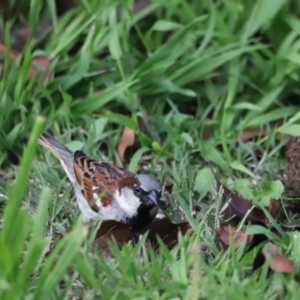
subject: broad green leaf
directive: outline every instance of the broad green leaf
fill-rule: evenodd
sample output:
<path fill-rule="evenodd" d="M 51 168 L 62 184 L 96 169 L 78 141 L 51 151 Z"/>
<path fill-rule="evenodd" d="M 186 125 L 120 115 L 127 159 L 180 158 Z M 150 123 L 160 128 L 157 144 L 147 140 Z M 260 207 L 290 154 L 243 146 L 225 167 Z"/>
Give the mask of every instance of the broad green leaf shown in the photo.
<path fill-rule="evenodd" d="M 268 206 L 269 204 L 270 199 L 274 198 L 272 199 L 278 200 L 282 195 L 284 191 L 284 187 L 283 183 L 279 180 L 275 180 L 277 181 L 264 181 L 259 185 L 259 189 L 258 190 L 254 192 L 254 199 L 260 203 L 261 205 Z"/>
<path fill-rule="evenodd" d="M 80 141 L 74 141 L 67 143 L 66 146 L 67 147 L 72 151 L 74 152 L 78 150 L 82 150 L 82 149 L 84 145 L 84 143 Z"/>
<path fill-rule="evenodd" d="M 131 128 L 133 131 L 137 131 L 138 129 L 138 125 L 136 116 L 134 115 L 130 118 L 120 114 L 115 114 L 111 113 L 111 114 L 104 115 L 103 118 L 104 118 L 109 122 L 114 123 Z"/>
<path fill-rule="evenodd" d="M 158 152 L 162 152 L 162 148 L 159 144 L 158 142 L 154 141 L 151 145 L 154 150 Z"/>
<path fill-rule="evenodd" d="M 199 171 L 198 172 L 195 179 L 194 187 L 194 191 L 196 191 L 203 195 L 210 191 L 212 191 L 215 186 L 215 180 L 214 175 L 211 170 L 210 168 L 204 168 Z"/>
<path fill-rule="evenodd" d="M 111 55 L 114 59 L 119 59 L 121 57 L 122 53 L 122 52 L 119 41 L 117 30 L 113 30 L 111 33 L 109 41 L 109 48 Z"/>
<path fill-rule="evenodd" d="M 90 129 L 89 131 L 92 136 L 94 136 L 94 142 L 96 142 L 100 140 L 105 127 L 107 123 L 107 118 L 105 118 L 104 116 L 97 119 L 94 122 L 90 127 Z"/>
<path fill-rule="evenodd" d="M 188 133 L 184 132 L 181 134 L 181 138 L 185 140 L 191 147 L 195 147 L 194 146 L 193 138 Z"/>
<path fill-rule="evenodd" d="M 106 104 L 112 101 L 126 91 L 126 90 L 137 82 L 137 80 L 133 81 L 124 81 L 117 84 L 116 86 L 107 88 L 98 95 L 85 99 L 82 99 L 75 104 L 74 105 L 72 109 L 74 113 L 78 114 L 83 113 L 90 113 L 96 110 L 101 108 Z"/>
<path fill-rule="evenodd" d="M 245 41 L 250 37 L 258 30 L 273 18 L 284 4 L 287 2 L 283 0 L 272 0 L 271 2 L 268 0 L 260 0 L 262 1 L 258 1 L 254 4 L 252 12 L 245 26 L 243 35 L 242 37 Z"/>
<path fill-rule="evenodd" d="M 193 59 L 190 63 L 185 64 L 184 66 L 179 69 L 177 69 L 171 77 L 172 81 L 176 84 L 180 86 L 185 84 L 191 81 L 196 80 L 202 79 L 212 73 L 215 69 L 229 61 L 245 53 L 264 48 L 260 45 L 255 45 L 253 46 L 241 46 L 236 49 L 224 51 L 216 55 L 213 53 L 207 57 L 201 57 L 197 59 Z"/>
<path fill-rule="evenodd" d="M 251 110 L 258 111 L 262 111 L 261 107 L 258 106 L 254 104 L 247 102 L 241 102 L 239 103 L 238 103 L 232 106 L 234 107 L 232 108 L 239 109 Z"/>
<path fill-rule="evenodd" d="M 251 235 L 252 234 L 261 234 L 265 235 L 271 240 L 274 242 L 280 242 L 280 237 L 274 233 L 269 229 L 262 226 L 256 225 L 251 225 L 247 227 L 247 234 Z"/>
<path fill-rule="evenodd" d="M 203 158 L 207 161 L 211 161 L 218 165 L 220 167 L 225 171 L 229 173 L 231 173 L 229 167 L 227 163 L 222 156 L 219 151 L 208 142 L 203 142 L 203 143 L 200 148 L 202 153 Z"/>
<path fill-rule="evenodd" d="M 142 64 L 137 73 L 136 76 L 139 77 L 143 74 L 144 75 L 151 72 L 155 70 L 165 70 L 169 66 L 174 63 L 175 60 L 185 51 L 186 47 L 190 44 L 191 38 L 192 29 L 199 23 L 203 21 L 207 16 L 202 16 L 194 20 L 184 27 L 176 32 L 169 40 L 160 47 Z M 189 41 L 187 44 L 187 39 Z M 183 43 L 184 40 L 186 43 Z"/>
<path fill-rule="evenodd" d="M 241 171 L 245 173 L 253 178 L 256 178 L 254 174 L 240 162 L 238 161 L 233 161 L 230 165 L 231 168 Z"/>
<path fill-rule="evenodd" d="M 182 28 L 182 25 L 174 22 L 162 20 L 160 20 L 156 22 L 151 29 L 151 30 L 162 31 L 169 31 L 178 29 Z"/>
<path fill-rule="evenodd" d="M 300 136 L 300 125 L 296 124 L 291 124 L 286 127 L 280 128 L 279 128 L 275 131 L 282 133 L 297 137 L 298 136 Z"/>
<path fill-rule="evenodd" d="M 132 172 L 136 172 L 137 168 L 137 167 L 142 156 L 142 155 L 151 150 L 152 149 L 145 147 L 143 147 L 138 150 L 137 150 L 131 159 L 130 163 L 128 167 L 128 170 Z"/>
<path fill-rule="evenodd" d="M 295 109 L 298 109 L 294 106 L 295 107 L 291 106 L 289 107 L 275 109 L 267 113 L 262 113 L 260 114 L 256 112 L 256 115 L 252 115 L 251 119 L 247 117 L 243 122 L 243 123 L 246 128 L 249 127 L 254 127 L 274 121 L 283 119 L 291 116 L 295 114 Z"/>
<path fill-rule="evenodd" d="M 250 200 L 254 199 L 253 194 L 253 187 L 249 179 L 242 178 L 238 178 L 234 180 L 234 182 L 232 188 L 234 190 L 245 199 Z"/>

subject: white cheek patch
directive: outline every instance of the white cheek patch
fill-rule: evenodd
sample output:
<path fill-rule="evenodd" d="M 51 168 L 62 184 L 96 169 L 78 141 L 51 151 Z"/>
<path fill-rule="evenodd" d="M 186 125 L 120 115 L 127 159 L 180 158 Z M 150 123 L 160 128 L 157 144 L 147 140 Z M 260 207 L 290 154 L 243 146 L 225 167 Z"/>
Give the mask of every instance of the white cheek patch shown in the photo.
<path fill-rule="evenodd" d="M 120 207 L 124 212 L 127 217 L 132 217 L 137 214 L 137 210 L 141 203 L 140 202 L 139 198 L 136 197 L 131 190 L 127 190 L 129 191 L 123 191 L 123 193 L 119 193 L 117 190 L 115 193 L 115 199 L 118 204 Z"/>

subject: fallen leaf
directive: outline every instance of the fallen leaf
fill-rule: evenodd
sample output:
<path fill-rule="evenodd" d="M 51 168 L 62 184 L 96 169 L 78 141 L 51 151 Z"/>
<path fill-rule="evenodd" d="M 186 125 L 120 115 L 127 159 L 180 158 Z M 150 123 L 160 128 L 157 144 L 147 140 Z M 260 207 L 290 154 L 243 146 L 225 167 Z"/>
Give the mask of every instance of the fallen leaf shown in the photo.
<path fill-rule="evenodd" d="M 269 264 L 269 268 L 270 270 L 279 272 L 285 274 L 289 274 L 294 272 L 294 265 L 293 261 L 292 261 L 283 255 L 281 254 L 275 253 L 276 251 L 276 247 L 273 243 L 269 243 L 264 246 L 263 250 L 258 253 L 253 263 L 253 270 L 255 270 L 259 268 L 267 261 Z"/>
<path fill-rule="evenodd" d="M 15 50 L 11 49 L 10 52 L 10 57 L 12 60 L 16 60 L 19 54 L 19 52 Z M 6 48 L 4 44 L 0 43 L 0 54 L 5 54 L 6 50 Z M 3 62 L 3 60 L 0 60 L 1 65 Z"/>
<path fill-rule="evenodd" d="M 270 198 L 269 205 L 269 209 L 268 209 L 272 217 L 275 218 L 277 216 L 281 209 L 281 202 L 279 200 L 271 199 Z"/>
<path fill-rule="evenodd" d="M 264 212 L 260 209 L 256 207 L 253 208 L 253 205 L 251 201 L 245 199 L 238 195 L 233 193 L 227 188 L 223 186 L 223 199 L 226 203 L 225 204 L 220 211 L 220 216 L 227 218 L 237 217 L 244 218 L 247 214 L 247 220 L 255 222 L 265 222 L 266 218 Z M 219 191 L 221 184 L 217 181 L 217 191 Z"/>
<path fill-rule="evenodd" d="M 39 56 L 35 56 L 37 57 L 33 57 L 31 63 L 32 63 L 30 68 L 28 78 L 32 78 L 34 75 L 39 74 L 39 79 L 40 81 L 44 81 L 48 76 L 50 73 L 50 67 L 51 63 L 49 59 L 47 57 Z"/>
<path fill-rule="evenodd" d="M 10 43 L 11 41 L 11 48 L 17 51 L 21 52 L 30 38 L 34 39 L 37 43 L 35 47 L 36 48 L 40 49 L 44 49 L 50 33 L 52 29 L 52 22 L 49 20 L 44 20 L 39 22 L 33 35 L 33 37 L 31 33 L 32 33 L 32 28 L 29 27 L 31 26 L 25 26 L 16 28 L 10 32 L 11 38 Z M 5 45 L 5 33 L 2 31 L 0 31 L 0 42 L 4 43 Z"/>
<path fill-rule="evenodd" d="M 217 177 L 210 163 L 209 162 L 209 167 L 214 175 L 216 182 L 216 191 L 219 193 L 222 185 L 223 190 L 222 197 L 223 203 L 224 203 L 219 213 L 219 216 L 228 219 L 232 219 L 237 217 L 242 218 L 246 217 L 247 220 L 258 223 L 268 223 L 268 219 L 264 212 L 260 209 L 254 206 L 252 202 L 232 192 L 227 188 L 220 183 L 217 179 Z M 270 199 L 269 204 L 269 210 L 272 216 L 277 215 L 281 207 L 281 202 L 276 203 L 274 199 Z"/>
<path fill-rule="evenodd" d="M 156 219 L 146 228 L 141 231 L 142 234 L 148 231 L 147 241 L 149 241 L 153 247 L 157 250 L 159 249 L 159 245 L 157 237 L 159 237 L 170 250 L 176 245 L 178 241 L 178 237 L 179 233 L 183 235 L 187 233 L 190 228 L 189 222 L 184 222 L 176 224 L 171 222 L 168 218 L 163 218 L 161 219 Z"/>
<path fill-rule="evenodd" d="M 207 168 L 202 168 L 202 169 L 197 172 L 199 173 L 197 173 L 194 181 L 195 181 L 193 190 L 198 192 L 203 195 L 210 191 L 212 191 L 215 185 L 215 179 L 214 175 L 211 170 L 212 169 L 205 167 Z"/>
<path fill-rule="evenodd" d="M 50 67 L 51 63 L 49 59 L 46 57 L 41 56 L 37 56 L 32 58 L 31 62 L 31 66 L 28 73 L 28 77 L 29 79 L 36 75 L 37 74 L 39 74 L 39 79 L 40 81 L 44 81 L 48 76 L 50 72 Z M 14 61 L 18 58 L 20 54 L 19 52 L 12 49 L 10 51 L 10 57 L 12 61 Z M 0 54 L 4 54 L 6 51 L 6 47 L 1 42 L 0 44 Z M 3 64 L 3 60 L 0 60 L 0 64 Z"/>
<path fill-rule="evenodd" d="M 235 137 L 236 140 L 240 140 L 244 142 L 257 137 L 263 137 L 267 135 L 279 127 L 284 123 L 282 122 L 277 122 L 269 128 L 265 127 L 256 128 L 243 131 L 236 134 Z M 214 131 L 210 130 L 205 130 L 203 134 L 203 138 L 206 139 L 210 138 Z M 286 134 L 277 134 L 275 138 L 280 140 L 286 137 L 288 135 Z"/>
<path fill-rule="evenodd" d="M 124 155 L 127 148 L 132 146 L 134 144 L 135 140 L 135 135 L 134 131 L 130 128 L 128 127 L 124 127 L 119 143 L 118 142 L 117 153 L 119 158 L 122 163 L 124 162 Z"/>
<path fill-rule="evenodd" d="M 216 232 L 221 242 L 226 250 L 229 246 L 231 241 L 233 241 L 236 246 L 240 246 L 241 245 L 245 242 L 247 244 L 251 243 L 253 239 L 254 235 L 250 234 L 249 236 L 246 232 L 246 230 L 239 229 L 233 226 L 229 225 L 225 226 L 222 226 L 218 228 L 215 229 Z"/>
<path fill-rule="evenodd" d="M 103 221 L 97 233 L 94 241 L 93 244 L 101 253 L 105 253 L 108 256 L 112 256 L 112 254 L 109 247 L 110 241 L 111 243 L 114 239 L 116 242 L 120 249 L 121 248 L 128 242 L 130 238 L 131 228 L 129 225 L 113 220 L 106 220 L 108 221 Z"/>
<path fill-rule="evenodd" d="M 144 229 L 136 233 L 132 233 L 129 225 L 117 221 L 111 220 L 103 221 L 97 233 L 93 244 L 107 255 L 112 256 L 109 247 L 109 243 L 115 238 L 117 245 L 121 248 L 126 243 L 130 241 L 134 244 L 137 243 L 141 235 L 148 232 L 146 242 L 153 246 L 155 250 L 159 250 L 159 245 L 157 237 L 161 239 L 167 247 L 168 249 L 172 249 L 176 245 L 178 241 L 178 233 L 185 235 L 188 231 L 190 229 L 190 225 L 186 222 L 176 224 L 171 222 L 168 218 L 164 218 L 160 219 L 156 219 L 149 225 Z"/>
<path fill-rule="evenodd" d="M 131 231 L 131 227 L 128 225 L 124 223 L 118 221 L 112 220 L 106 220 L 101 223 L 101 225 L 96 234 L 94 243 L 98 241 L 97 240 L 108 234 L 113 234 L 115 235 L 118 242 L 120 241 L 121 245 L 123 242 L 123 240 L 127 240 L 128 237 Z"/>
<path fill-rule="evenodd" d="M 274 271 L 277 271 L 281 273 L 287 273 L 285 274 L 292 273 L 294 270 L 294 264 L 291 260 L 280 254 L 270 254 L 269 257 L 266 255 L 264 256 L 267 256 L 270 262 L 270 269 Z"/>

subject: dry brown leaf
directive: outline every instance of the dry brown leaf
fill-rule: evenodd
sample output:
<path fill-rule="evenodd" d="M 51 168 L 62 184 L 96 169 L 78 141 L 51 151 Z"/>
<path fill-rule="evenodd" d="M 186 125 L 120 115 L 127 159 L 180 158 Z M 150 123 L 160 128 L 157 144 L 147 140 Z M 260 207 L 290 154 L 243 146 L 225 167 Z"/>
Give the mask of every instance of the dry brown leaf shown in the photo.
<path fill-rule="evenodd" d="M 252 202 L 232 192 L 224 186 L 222 186 L 223 190 L 223 202 L 225 202 L 220 211 L 220 216 L 224 218 L 229 219 L 236 217 L 243 218 L 246 216 L 248 221 L 263 223 L 267 224 L 269 221 L 263 210 L 259 208 L 253 206 Z M 276 218 L 281 209 L 281 201 L 277 200 L 271 198 L 269 202 L 269 207 L 268 209 L 272 217 Z M 221 186 L 220 182 L 217 181 L 217 191 L 219 191 Z"/>
<path fill-rule="evenodd" d="M 252 242 L 254 235 L 248 235 L 245 230 L 239 229 L 233 226 L 229 225 L 225 226 L 222 226 L 218 228 L 215 229 L 216 232 L 221 242 L 226 250 L 229 246 L 231 241 L 234 241 L 235 246 L 239 246 L 244 243 L 248 244 Z"/>
<path fill-rule="evenodd" d="M 275 218 L 277 216 L 281 209 L 281 201 L 273 199 L 270 199 L 269 205 L 269 209 L 268 209 L 272 217 Z"/>
<path fill-rule="evenodd" d="M 16 60 L 19 54 L 19 52 L 15 50 L 11 49 L 10 52 L 10 57 L 13 61 Z M 6 50 L 6 48 L 4 44 L 2 43 L 0 43 L 0 54 L 5 54 Z M 3 62 L 3 60 L 0 60 L 0 64 L 4 63 Z"/>
<path fill-rule="evenodd" d="M 39 74 L 39 78 L 42 82 L 43 81 L 48 77 L 50 69 L 50 65 L 51 63 L 49 59 L 46 57 L 38 56 L 32 58 L 32 62 L 31 66 L 29 70 L 28 77 L 29 79 L 33 77 L 34 75 Z M 12 49 L 11 51 L 10 49 L 10 58 L 14 61 L 18 58 L 20 54 L 19 52 Z M 0 44 L 0 54 L 4 54 L 6 50 L 6 46 L 1 43 Z M 3 64 L 3 60 L 0 60 L 0 64 Z"/>
<path fill-rule="evenodd" d="M 149 241 L 153 247 L 157 250 L 159 249 L 159 245 L 157 237 L 161 239 L 167 247 L 168 249 L 172 249 L 178 242 L 178 234 L 186 235 L 189 230 L 190 226 L 188 222 L 177 223 L 177 224 L 173 223 L 167 218 L 163 218 L 161 219 L 155 219 L 148 227 L 141 231 L 142 234 L 148 231 L 147 241 Z"/>
<path fill-rule="evenodd" d="M 134 131 L 130 128 L 128 127 L 124 127 L 119 143 L 118 142 L 117 153 L 119 158 L 122 163 L 124 162 L 124 155 L 127 148 L 133 146 L 133 145 L 135 141 L 135 135 Z"/>
<path fill-rule="evenodd" d="M 111 256 L 112 256 L 112 254 L 109 248 L 109 243 L 114 240 L 115 240 L 120 249 L 123 245 L 128 242 L 130 238 L 131 228 L 129 225 L 117 221 L 111 220 L 106 220 L 108 221 L 103 221 L 98 231 L 97 232 L 93 245 L 97 247 L 100 251 L 101 252 L 103 251 L 106 255 Z"/>
<path fill-rule="evenodd" d="M 268 255 L 265 255 L 265 257 L 269 259 L 270 266 L 269 264 L 269 266 L 271 270 L 281 272 L 279 273 L 284 273 L 288 274 L 294 272 L 294 264 L 291 260 L 280 254 L 272 254 Z"/>
<path fill-rule="evenodd" d="M 270 131 L 274 131 L 274 130 L 279 127 L 284 123 L 282 122 L 278 122 L 271 126 L 269 130 L 268 129 L 267 127 L 257 128 L 249 129 L 235 135 L 235 139 L 238 140 L 244 141 L 245 142 L 251 139 L 261 136 L 266 136 Z M 212 136 L 213 132 L 212 130 L 205 130 L 203 134 L 203 138 L 206 139 L 210 138 Z M 286 137 L 288 135 L 286 134 L 277 134 L 276 137 L 276 139 L 280 140 Z"/>
<path fill-rule="evenodd" d="M 31 78 L 36 74 L 38 73 L 39 75 L 39 79 L 42 81 L 44 81 L 48 76 L 50 72 L 50 67 L 51 63 L 49 59 L 47 57 L 37 56 L 32 58 L 32 65 L 30 68 L 28 77 Z"/>
<path fill-rule="evenodd" d="M 269 269 L 273 271 L 276 271 L 281 273 L 288 274 L 293 273 L 295 270 L 293 261 L 292 261 L 283 255 L 281 254 L 275 253 L 276 251 L 276 247 L 273 243 L 269 242 L 264 246 L 263 250 L 258 253 L 253 263 L 253 270 L 255 270 L 259 268 L 264 264 L 266 260 L 269 262 Z"/>
<path fill-rule="evenodd" d="M 231 192 L 229 189 L 223 186 L 223 199 L 226 203 L 225 204 L 220 211 L 220 215 L 224 216 L 226 218 L 238 217 L 243 218 L 247 215 L 247 220 L 255 222 L 266 222 L 266 217 L 263 211 L 255 206 L 253 209 L 253 205 L 251 201 L 247 200 L 236 194 Z M 217 191 L 219 191 L 221 184 L 217 181 Z"/>
<path fill-rule="evenodd" d="M 184 235 L 189 231 L 190 227 L 189 223 L 185 222 L 180 223 L 176 224 L 171 222 L 168 218 L 164 218 L 160 219 L 156 219 L 148 226 L 144 229 L 139 232 L 135 233 L 131 233 L 131 226 L 114 220 L 107 220 L 103 221 L 100 227 L 97 232 L 93 244 L 100 252 L 101 253 L 106 255 L 112 257 L 113 255 L 110 250 L 109 245 L 111 241 L 115 240 L 120 249 L 128 242 L 132 242 L 134 244 L 138 241 L 141 235 L 148 232 L 146 241 L 148 248 L 152 246 L 155 250 L 159 250 L 159 246 L 158 237 L 162 240 L 168 249 L 172 249 L 178 242 L 178 235 L 180 234 Z M 70 232 L 73 228 L 67 228 L 66 233 Z M 60 234 L 60 238 L 64 237 Z"/>

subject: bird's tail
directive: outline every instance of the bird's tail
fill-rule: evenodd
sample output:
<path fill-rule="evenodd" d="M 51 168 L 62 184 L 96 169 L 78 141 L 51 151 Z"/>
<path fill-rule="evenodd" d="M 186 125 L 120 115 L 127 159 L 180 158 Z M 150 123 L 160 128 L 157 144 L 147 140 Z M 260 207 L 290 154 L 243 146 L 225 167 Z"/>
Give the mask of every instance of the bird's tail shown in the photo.
<path fill-rule="evenodd" d="M 73 157 L 73 152 L 65 146 L 56 140 L 55 138 L 48 134 L 42 134 L 41 138 L 39 140 L 39 144 L 41 145 L 49 151 L 60 160 L 62 160 L 65 162 L 66 162 L 70 161 Z"/>
<path fill-rule="evenodd" d="M 69 149 L 67 147 L 60 143 L 54 138 L 50 135 L 46 134 L 42 134 L 42 136 L 39 140 L 39 142 L 42 146 L 48 150 L 55 156 L 59 159 L 61 163 L 71 182 L 75 185 L 77 184 L 76 176 L 75 176 L 73 164 L 74 157 L 74 153 Z"/>

